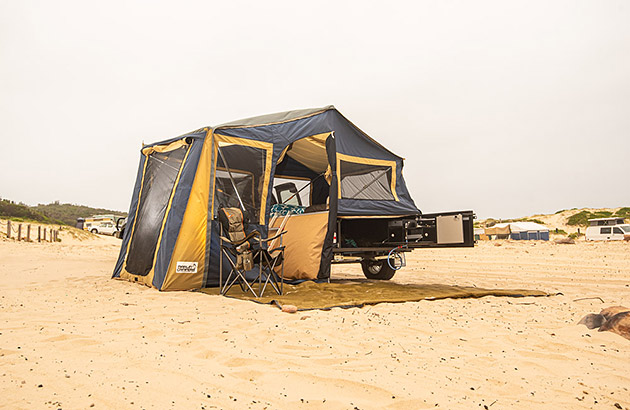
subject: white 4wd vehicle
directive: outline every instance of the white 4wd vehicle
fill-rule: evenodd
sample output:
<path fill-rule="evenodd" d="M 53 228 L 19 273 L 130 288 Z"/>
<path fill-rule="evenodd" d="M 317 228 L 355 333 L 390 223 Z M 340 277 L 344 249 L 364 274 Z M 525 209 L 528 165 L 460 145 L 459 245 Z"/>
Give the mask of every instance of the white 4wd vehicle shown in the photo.
<path fill-rule="evenodd" d="M 589 226 L 586 231 L 586 241 L 592 241 L 624 240 L 625 236 L 630 236 L 630 224 L 626 224 L 623 218 L 601 218 L 597 219 L 589 219 Z"/>
<path fill-rule="evenodd" d="M 100 223 L 92 225 L 89 229 L 89 231 L 95 234 L 101 234 L 114 235 L 117 231 L 116 227 L 113 222 L 100 222 Z"/>

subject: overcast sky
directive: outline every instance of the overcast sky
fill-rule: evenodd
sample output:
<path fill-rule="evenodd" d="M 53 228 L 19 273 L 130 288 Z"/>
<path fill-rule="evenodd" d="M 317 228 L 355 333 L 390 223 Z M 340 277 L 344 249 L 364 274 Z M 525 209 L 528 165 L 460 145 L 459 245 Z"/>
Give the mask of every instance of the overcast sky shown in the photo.
<path fill-rule="evenodd" d="M 397 154 L 406 158 L 404 176 L 418 207 L 425 212 L 474 209 L 480 217 L 516 217 L 568 208 L 630 206 L 630 3 L 626 1 L 380 1 L 254 2 L 50 1 L 0 0 L 0 197 L 32 204 L 60 201 L 127 211 L 143 142 L 154 142 L 205 126 L 266 113 L 333 104 L 356 125 Z"/>

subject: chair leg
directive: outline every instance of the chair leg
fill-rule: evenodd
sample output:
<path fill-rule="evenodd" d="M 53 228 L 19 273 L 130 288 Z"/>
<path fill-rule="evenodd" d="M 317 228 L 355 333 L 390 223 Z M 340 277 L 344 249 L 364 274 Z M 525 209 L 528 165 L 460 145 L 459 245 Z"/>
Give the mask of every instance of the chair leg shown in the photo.
<path fill-rule="evenodd" d="M 221 261 L 224 254 L 230 263 L 231 267 L 231 271 L 227 278 L 225 283 L 220 289 L 220 295 L 226 295 L 237 281 L 241 287 L 242 291 L 246 293 L 248 291 L 252 293 L 255 297 L 259 297 L 258 295 L 249 283 L 246 278 L 244 272 L 238 269 L 235 262 L 227 251 L 222 247 L 222 254 Z M 220 276 L 220 282 L 222 282 L 222 270 Z M 222 269 L 222 264 L 220 261 L 220 269 Z"/>

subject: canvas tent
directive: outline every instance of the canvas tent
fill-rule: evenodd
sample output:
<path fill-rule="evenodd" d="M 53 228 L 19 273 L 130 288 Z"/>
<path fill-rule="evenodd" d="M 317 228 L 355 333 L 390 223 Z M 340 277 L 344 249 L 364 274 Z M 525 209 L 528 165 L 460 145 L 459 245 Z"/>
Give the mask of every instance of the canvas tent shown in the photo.
<path fill-rule="evenodd" d="M 249 222 L 249 230 L 257 230 L 266 236 L 273 204 L 278 201 L 273 191 L 275 177 L 309 181 L 310 203 L 305 213 L 289 222 L 287 250 L 291 245 L 300 256 L 285 262 L 297 264 L 289 272 L 297 271 L 300 278 L 329 278 L 335 225 L 338 217 L 402 216 L 420 214 L 407 189 L 402 175 L 403 159 L 389 151 L 364 133 L 344 117 L 331 105 L 323 108 L 292 111 L 256 117 L 198 130 L 175 138 L 144 146 L 141 151 L 140 162 L 130 205 L 128 222 L 113 277 L 134 281 L 163 290 L 182 290 L 216 286 L 219 280 L 219 233 L 218 210 L 222 207 L 240 207 L 245 209 Z"/>
<path fill-rule="evenodd" d="M 508 238 L 515 240 L 549 240 L 549 229 L 543 225 L 537 223 L 525 221 L 527 222 L 519 222 L 499 223 L 489 228 L 485 228 L 485 235 L 495 235 L 499 238 L 507 239 Z"/>
<path fill-rule="evenodd" d="M 510 229 L 511 231 L 510 238 L 514 240 L 549 240 L 549 230 L 546 226 L 533 222 L 517 222 L 513 223 L 510 223 Z"/>
<path fill-rule="evenodd" d="M 493 235 L 500 239 L 507 239 L 510 234 L 510 227 L 509 223 L 500 223 L 490 227 L 484 229 L 485 233 L 488 237 L 493 236 Z"/>

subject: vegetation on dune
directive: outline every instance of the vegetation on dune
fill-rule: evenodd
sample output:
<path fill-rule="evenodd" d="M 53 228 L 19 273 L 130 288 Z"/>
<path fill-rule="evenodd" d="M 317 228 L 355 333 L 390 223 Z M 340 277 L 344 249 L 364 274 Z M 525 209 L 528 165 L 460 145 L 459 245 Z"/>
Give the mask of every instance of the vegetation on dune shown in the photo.
<path fill-rule="evenodd" d="M 570 209 L 563 209 L 555 212 L 555 214 L 557 214 L 567 211 L 572 210 L 576 210 L 579 208 L 572 208 Z"/>
<path fill-rule="evenodd" d="M 17 222 L 30 222 L 28 221 L 46 223 L 60 223 L 60 222 L 24 204 L 2 199 L 0 202 L 0 217 L 8 219 Z"/>
<path fill-rule="evenodd" d="M 521 219 L 517 219 L 508 221 L 509 222 L 533 222 L 538 224 L 545 225 L 545 222 L 542 221 L 538 219 L 528 218 L 519 218 Z"/>
<path fill-rule="evenodd" d="M 67 225 L 75 226 L 77 218 L 83 217 L 83 218 L 95 215 L 112 214 L 122 216 L 126 216 L 126 213 L 117 211 L 99 208 L 94 208 L 86 206 L 71 204 L 60 204 L 58 200 L 49 204 L 39 204 L 33 208 L 50 218 L 53 218 L 62 222 Z"/>
<path fill-rule="evenodd" d="M 567 224 L 573 226 L 588 226 L 589 224 L 588 220 L 598 218 L 608 218 L 613 216 L 613 213 L 609 211 L 597 211 L 593 212 L 587 211 L 581 211 L 567 218 Z"/>
<path fill-rule="evenodd" d="M 630 207 L 622 207 L 616 212 L 614 216 L 619 217 L 626 218 L 630 218 Z"/>
<path fill-rule="evenodd" d="M 574 226 L 588 226 L 589 224 L 588 219 L 607 218 L 613 217 L 626 218 L 630 218 L 630 207 L 623 207 L 613 213 L 609 211 L 582 211 L 575 214 L 567 218 L 567 224 Z"/>
<path fill-rule="evenodd" d="M 5 199 L 0 199 L 0 217 L 18 222 L 35 222 L 64 225 L 75 226 L 78 217 L 86 217 L 102 214 L 112 214 L 126 217 L 126 213 L 106 209 L 90 207 L 72 204 L 60 204 L 58 200 L 50 204 L 40 204 L 32 207 L 22 203 L 18 203 Z"/>

